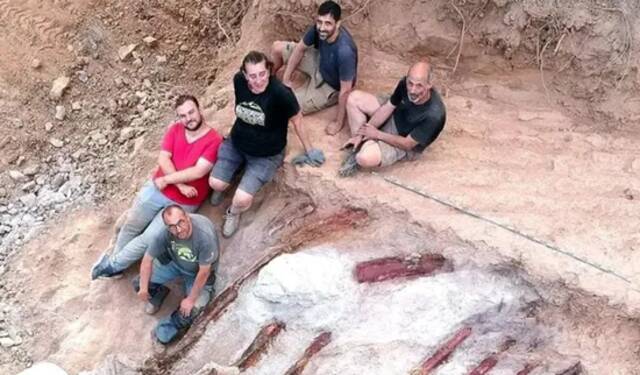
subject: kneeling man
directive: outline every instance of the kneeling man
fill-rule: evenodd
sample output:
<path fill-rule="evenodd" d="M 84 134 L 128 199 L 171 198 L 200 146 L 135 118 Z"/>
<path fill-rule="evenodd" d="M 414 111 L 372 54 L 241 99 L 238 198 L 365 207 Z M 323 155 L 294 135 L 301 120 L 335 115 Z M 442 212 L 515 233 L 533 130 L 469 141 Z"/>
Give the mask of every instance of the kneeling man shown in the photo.
<path fill-rule="evenodd" d="M 146 303 L 145 312 L 152 314 L 158 311 L 169 290 L 164 284 L 176 279 L 182 279 L 185 297 L 181 301 L 179 308 L 169 316 L 160 320 L 154 331 L 155 336 L 163 345 L 171 342 L 182 330 L 186 330 L 203 310 L 213 294 L 215 275 L 219 253 L 219 245 L 215 227 L 207 217 L 197 214 L 189 214 L 180 205 L 170 205 L 162 211 L 162 219 L 166 229 L 152 239 L 149 247 L 142 260 L 139 278 L 134 279 L 134 286 L 140 298 Z"/>

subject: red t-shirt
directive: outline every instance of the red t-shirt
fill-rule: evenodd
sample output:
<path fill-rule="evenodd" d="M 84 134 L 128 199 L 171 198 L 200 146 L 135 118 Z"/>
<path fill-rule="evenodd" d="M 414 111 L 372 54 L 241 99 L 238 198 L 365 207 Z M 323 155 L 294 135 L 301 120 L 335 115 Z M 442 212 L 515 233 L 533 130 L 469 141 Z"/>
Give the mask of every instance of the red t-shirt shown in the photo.
<path fill-rule="evenodd" d="M 171 153 L 171 159 L 177 171 L 183 170 L 194 166 L 201 157 L 212 163 L 216 163 L 219 146 L 222 142 L 222 138 L 214 129 L 210 129 L 207 133 L 192 143 L 187 142 L 185 129 L 182 123 L 176 123 L 171 125 L 163 138 L 161 148 L 164 151 Z M 207 197 L 210 191 L 208 183 L 208 174 L 198 179 L 187 183 L 185 183 L 197 189 L 197 196 L 193 198 L 189 198 L 183 195 L 176 186 L 172 184 L 167 186 L 162 192 L 166 197 L 177 203 L 184 205 L 200 205 Z M 154 179 L 165 175 L 159 167 L 154 175 Z"/>

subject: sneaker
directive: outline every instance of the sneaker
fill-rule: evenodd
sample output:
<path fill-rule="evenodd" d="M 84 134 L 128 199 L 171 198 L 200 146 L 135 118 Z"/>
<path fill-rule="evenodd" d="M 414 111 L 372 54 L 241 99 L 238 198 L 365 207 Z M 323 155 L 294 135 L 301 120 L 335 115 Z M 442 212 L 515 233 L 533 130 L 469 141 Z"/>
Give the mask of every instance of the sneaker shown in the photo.
<path fill-rule="evenodd" d="M 109 254 L 106 252 L 101 255 L 101 256 L 96 262 L 93 266 L 91 270 L 91 279 L 95 280 L 99 278 L 102 279 L 120 279 L 123 275 L 122 271 L 116 272 L 112 272 L 112 268 L 109 262 Z"/>
<path fill-rule="evenodd" d="M 350 151 L 347 155 L 340 168 L 338 172 L 340 177 L 349 177 L 355 174 L 358 169 L 358 165 L 356 159 L 356 151 Z"/>
<path fill-rule="evenodd" d="M 237 230 L 239 226 L 240 218 L 240 213 L 235 214 L 231 212 L 229 207 L 226 212 L 224 216 L 224 221 L 222 231 L 223 237 L 227 238 L 231 237 Z"/>
<path fill-rule="evenodd" d="M 149 315 L 152 315 L 159 311 L 165 298 L 166 298 L 170 291 L 168 287 L 161 285 L 158 289 L 145 305 L 144 312 Z"/>
<path fill-rule="evenodd" d="M 224 199 L 224 193 L 220 191 L 213 190 L 213 191 L 210 197 L 210 204 L 215 207 L 216 206 L 220 205 Z"/>

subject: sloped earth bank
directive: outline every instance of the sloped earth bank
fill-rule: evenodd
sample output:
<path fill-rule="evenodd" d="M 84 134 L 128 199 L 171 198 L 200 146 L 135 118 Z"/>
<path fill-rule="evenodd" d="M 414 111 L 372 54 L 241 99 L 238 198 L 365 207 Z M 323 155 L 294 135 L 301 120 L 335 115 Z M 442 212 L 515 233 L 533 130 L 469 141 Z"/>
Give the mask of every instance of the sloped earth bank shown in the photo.
<path fill-rule="evenodd" d="M 637 322 L 640 292 L 637 221 L 640 161 L 637 155 L 638 132 L 632 125 L 637 118 L 637 4 L 630 2 L 477 1 L 383 2 L 344 2 L 346 22 L 359 42 L 361 61 L 358 88 L 388 93 L 418 55 L 433 55 L 438 88 L 445 94 L 449 120 L 443 135 L 418 162 L 399 165 L 376 174 L 363 173 L 344 181 L 336 177 L 346 133 L 330 138 L 323 135 L 324 124 L 335 115 L 332 109 L 304 119 L 315 142 L 327 154 L 327 164 L 319 169 L 286 167 L 243 219 L 243 228 L 230 240 L 224 240 L 217 290 L 219 296 L 204 319 L 177 344 L 162 350 L 153 347 L 148 335 L 157 318 L 145 316 L 127 280 L 88 283 L 90 265 L 109 242 L 114 222 L 126 201 L 71 212 L 21 249 L 3 276 L 3 323 L 10 323 L 9 337 L 24 344 L 3 350 L 3 357 L 22 359 L 1 365 L 11 374 L 32 360 L 53 360 L 73 374 L 87 369 L 96 374 L 131 373 L 221 374 L 243 372 L 259 374 L 283 374 L 298 361 L 314 339 L 320 337 L 304 370 L 288 373 L 325 374 L 407 374 L 451 339 L 467 333 L 448 361 L 436 369 L 437 374 L 466 374 L 481 363 L 498 362 L 491 373 L 516 374 L 530 364 L 530 374 L 556 374 L 579 364 L 583 374 L 638 374 L 640 333 Z M 132 4 L 139 20 L 158 18 L 155 8 L 174 9 L 175 16 L 196 29 L 193 38 L 214 35 L 235 45 L 218 56 L 213 82 L 205 98 L 208 116 L 223 133 L 232 120 L 230 79 L 246 49 L 266 49 L 274 39 L 299 37 L 315 7 L 309 2 L 236 2 L 228 24 L 224 13 L 218 26 L 216 3 L 186 2 Z M 414 261 L 426 253 L 446 258 L 445 265 L 431 276 L 393 279 L 377 283 L 356 283 L 357 263 L 390 256 Z M 223 211 L 206 206 L 203 211 L 219 226 Z M 152 151 L 161 132 L 155 131 L 144 144 Z M 287 161 L 301 149 L 291 136 Z M 175 295 L 159 314 L 169 313 L 178 302 Z M 133 175 L 125 184 L 144 181 L 143 174 Z M 464 18 L 464 44 L 458 48 Z M 232 27 L 243 20 L 241 34 Z"/>

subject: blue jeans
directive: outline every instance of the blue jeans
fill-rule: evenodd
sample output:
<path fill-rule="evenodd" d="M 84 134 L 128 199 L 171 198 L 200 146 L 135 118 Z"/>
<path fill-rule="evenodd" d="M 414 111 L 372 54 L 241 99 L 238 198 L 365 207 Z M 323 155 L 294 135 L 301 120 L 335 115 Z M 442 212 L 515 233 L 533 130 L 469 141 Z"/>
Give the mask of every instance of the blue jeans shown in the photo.
<path fill-rule="evenodd" d="M 166 207 L 176 203 L 168 198 L 154 185 L 152 181 L 148 181 L 143 186 L 138 195 L 134 204 L 128 211 L 126 221 L 120 230 L 117 237 L 116 243 L 109 259 L 109 265 L 111 268 L 112 272 L 119 272 L 124 270 L 137 261 L 142 258 L 152 238 L 156 237 L 166 229 L 160 213 Z M 180 205 L 188 212 L 193 214 L 199 207 L 195 205 Z"/>
<path fill-rule="evenodd" d="M 178 308 L 169 316 L 161 319 L 158 323 L 155 329 L 155 334 L 159 341 L 165 344 L 173 340 L 180 330 L 188 328 L 192 324 L 194 319 L 201 313 L 210 300 L 214 290 L 213 285 L 205 285 L 199 295 L 189 316 L 183 316 Z M 192 288 L 195 281 L 195 275 L 184 272 L 172 261 L 165 265 L 154 259 L 149 288 L 150 300 L 153 303 L 155 295 L 161 286 L 175 279 L 182 279 L 184 287 L 183 290 L 184 296 L 188 296 Z M 133 282 L 135 291 L 139 291 L 139 277 L 136 277 Z"/>

